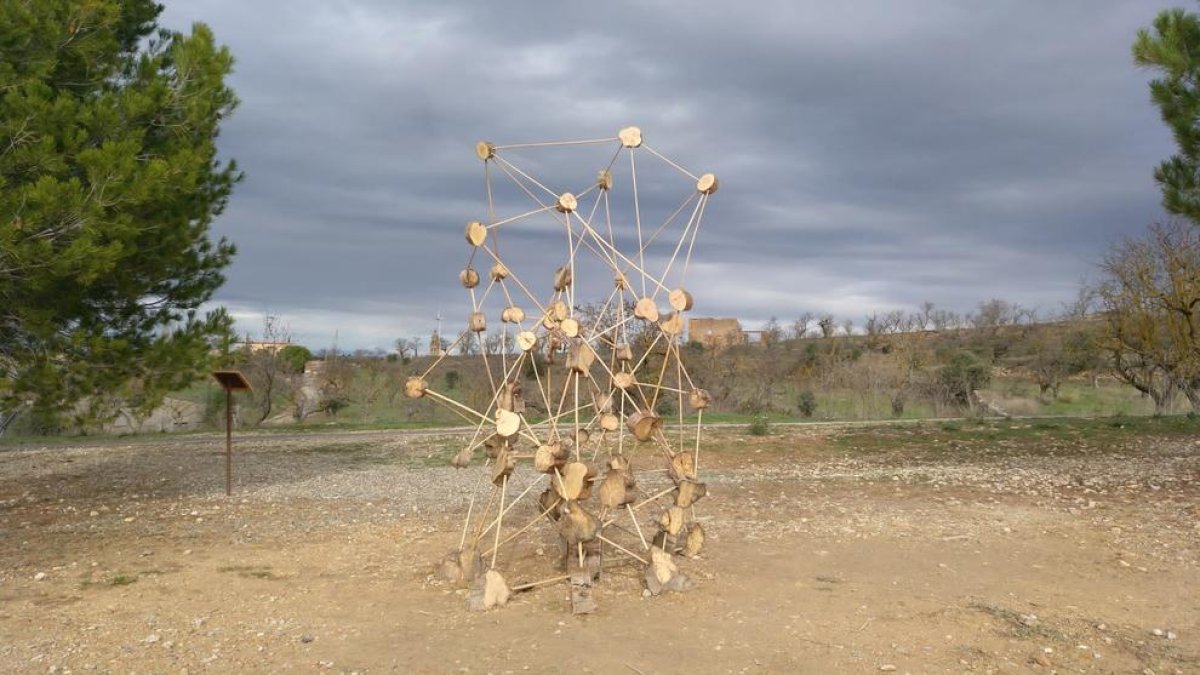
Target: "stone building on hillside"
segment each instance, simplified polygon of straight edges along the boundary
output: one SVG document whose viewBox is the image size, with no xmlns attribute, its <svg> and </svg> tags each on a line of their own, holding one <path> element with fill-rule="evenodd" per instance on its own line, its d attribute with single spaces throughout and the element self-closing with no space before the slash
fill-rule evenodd
<svg viewBox="0 0 1200 675">
<path fill-rule="evenodd" d="M 739 321 L 735 318 L 720 318 L 694 317 L 689 320 L 688 327 L 688 340 L 700 343 L 708 348 L 717 348 L 743 344 L 746 339 L 745 333 Z"/>
</svg>

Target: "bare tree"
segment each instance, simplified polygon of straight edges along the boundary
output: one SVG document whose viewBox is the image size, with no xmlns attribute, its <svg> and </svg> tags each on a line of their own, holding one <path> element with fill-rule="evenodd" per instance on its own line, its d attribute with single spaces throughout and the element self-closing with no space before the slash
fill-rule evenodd
<svg viewBox="0 0 1200 675">
<path fill-rule="evenodd" d="M 496 332 L 488 333 L 484 341 L 484 350 L 487 355 L 499 355 L 504 348 L 504 336 L 500 333 Z"/>
<path fill-rule="evenodd" d="M 932 309 L 929 315 L 929 324 L 933 330 L 941 332 L 961 327 L 964 323 L 963 318 L 957 313 L 951 310 L 939 309 Z"/>
<path fill-rule="evenodd" d="M 791 326 L 790 338 L 796 340 L 805 338 L 809 329 L 810 324 L 813 323 L 815 316 L 810 312 L 804 312 L 794 320 Z"/>
<path fill-rule="evenodd" d="M 910 324 L 913 330 L 928 330 L 934 327 L 933 317 L 935 310 L 935 304 L 929 301 L 923 301 L 916 312 L 911 315 L 910 320 Z"/>
<path fill-rule="evenodd" d="M 402 337 L 396 339 L 394 345 L 397 353 L 401 359 L 406 359 L 415 358 L 418 354 L 420 348 L 421 338 L 406 338 Z"/>
<path fill-rule="evenodd" d="M 1113 249 L 1101 265 L 1106 277 L 1097 288 L 1108 329 L 1107 347 L 1112 354 L 1116 373 L 1128 383 L 1154 399 L 1157 412 L 1168 410 L 1171 389 L 1178 388 L 1186 395 L 1194 410 L 1200 411 L 1200 228 L 1177 218 L 1163 224 L 1152 225 L 1144 238 L 1127 239 Z"/>
<path fill-rule="evenodd" d="M 764 345 L 769 347 L 777 345 L 782 341 L 783 335 L 783 330 L 776 317 L 772 316 L 763 326 L 761 333 L 761 337 Z"/>
<path fill-rule="evenodd" d="M 831 314 L 823 314 L 818 322 L 818 326 L 824 338 L 829 338 L 833 337 L 836 331 L 837 324 L 835 322 L 835 317 Z"/>
<path fill-rule="evenodd" d="M 291 331 L 278 315 L 266 314 L 264 318 L 262 340 L 257 344 L 247 339 L 246 347 L 246 366 L 253 388 L 253 400 L 258 414 L 257 424 L 264 421 L 272 414 L 274 398 L 290 388 L 291 382 L 279 358 L 278 345 L 291 342 Z"/>
<path fill-rule="evenodd" d="M 1033 310 L 1022 307 L 1018 304 L 995 298 L 980 303 L 977 312 L 969 317 L 970 322 L 976 329 L 990 329 L 994 330 L 1008 326 L 1012 326 L 1031 322 L 1036 317 Z"/>
</svg>

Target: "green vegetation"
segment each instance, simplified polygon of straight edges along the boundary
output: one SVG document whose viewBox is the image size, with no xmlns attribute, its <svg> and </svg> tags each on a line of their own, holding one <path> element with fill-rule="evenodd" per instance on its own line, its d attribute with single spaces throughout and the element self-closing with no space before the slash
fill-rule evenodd
<svg viewBox="0 0 1200 675">
<path fill-rule="evenodd" d="M 1178 8 L 1161 11 L 1150 29 L 1139 29 L 1132 51 L 1134 60 L 1137 65 L 1155 70 L 1161 76 L 1150 83 L 1151 98 L 1160 111 L 1164 123 L 1170 128 L 1177 145 L 1177 153 L 1161 163 L 1153 175 L 1163 191 L 1163 205 L 1168 212 L 1183 216 L 1194 222 L 1200 221 L 1200 125 L 1200 64 L 1194 57 L 1200 47 L 1200 17 Z"/>
<path fill-rule="evenodd" d="M 747 433 L 753 436 L 767 436 L 770 432 L 770 425 L 768 419 L 765 415 L 755 415 L 747 428 Z"/>
<path fill-rule="evenodd" d="M 1030 447 L 1042 452 L 1069 451 L 1069 447 L 1060 443 L 1046 445 L 1042 441 L 1085 441 L 1091 443 L 1112 442 L 1142 436 L 1165 436 L 1200 437 L 1200 418 L 1192 415 L 1116 417 L 1088 419 L 1062 417 L 1031 420 L 980 419 L 949 422 L 894 425 L 876 425 L 840 432 L 834 436 L 833 447 L 842 450 L 852 450 L 856 453 L 883 452 L 897 450 L 919 450 L 929 452 L 952 452 L 976 445 L 1001 452 L 1004 447 L 996 442 L 1029 442 Z"/>
<path fill-rule="evenodd" d="M 801 415 L 806 418 L 812 418 L 818 408 L 818 404 L 814 394 L 810 389 L 806 389 L 800 392 L 798 399 L 798 410 Z"/>
<path fill-rule="evenodd" d="M 267 580 L 273 580 L 278 578 L 273 572 L 270 567 L 263 566 L 243 565 L 236 565 L 232 566 L 223 566 L 218 568 L 218 572 L 232 573 L 245 578 L 253 578 Z"/>
<path fill-rule="evenodd" d="M 209 367 L 209 350 L 227 337 L 231 321 L 222 309 L 203 314 L 198 311 L 220 285 L 235 247 L 209 237 L 210 223 L 220 214 L 241 174 L 233 162 L 218 161 L 215 143 L 221 121 L 230 115 L 238 101 L 224 82 L 234 61 L 203 24 L 195 24 L 190 35 L 159 29 L 155 21 L 163 8 L 150 0 L 41 0 L 5 3 L 0 15 L 0 198 L 0 431 L 24 412 L 30 432 L 53 432 L 66 421 L 77 426 L 113 418 L 123 406 L 148 413 L 168 391 L 184 387 Z"/>
</svg>

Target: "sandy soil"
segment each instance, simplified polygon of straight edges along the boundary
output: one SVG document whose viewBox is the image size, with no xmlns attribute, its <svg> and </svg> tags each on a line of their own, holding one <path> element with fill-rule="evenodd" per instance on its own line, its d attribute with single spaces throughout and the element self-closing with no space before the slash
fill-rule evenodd
<svg viewBox="0 0 1200 675">
<path fill-rule="evenodd" d="M 503 609 L 469 613 L 464 596 L 434 575 L 434 562 L 456 544 L 468 494 L 462 476 L 440 466 L 454 439 L 382 433 L 249 438 L 240 442 L 235 498 L 224 498 L 219 439 L 0 450 L 0 672 L 356 672 L 587 673 L 1007 672 L 1196 673 L 1200 666 L 1200 441 L 1188 438 L 1136 438 L 1113 442 L 1051 439 L 981 445 L 857 449 L 833 438 L 837 432 L 792 430 L 764 439 L 714 434 L 709 497 L 700 504 L 709 542 L 700 558 L 678 562 L 695 584 L 689 592 L 643 598 L 640 569 L 613 556 L 594 594 L 601 609 L 590 616 L 571 616 L 565 585 L 521 592 Z M 515 584 L 554 573 L 555 535 L 538 527 L 506 557 L 505 574 Z"/>
</svg>

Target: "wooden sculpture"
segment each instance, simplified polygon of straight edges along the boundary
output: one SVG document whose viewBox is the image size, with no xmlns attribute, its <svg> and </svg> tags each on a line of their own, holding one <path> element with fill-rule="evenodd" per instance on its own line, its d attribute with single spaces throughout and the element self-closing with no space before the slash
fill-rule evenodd
<svg viewBox="0 0 1200 675">
<path fill-rule="evenodd" d="M 480 610 L 503 605 L 513 592 L 566 581 L 575 613 L 591 612 L 596 606 L 591 587 L 605 565 L 624 560 L 638 564 L 650 593 L 688 588 L 690 582 L 679 570 L 675 557 L 699 555 L 705 539 L 695 506 L 708 492 L 698 473 L 701 426 L 711 396 L 694 385 L 679 355 L 685 314 L 695 302 L 684 283 L 706 206 L 720 184 L 712 173 L 694 175 L 648 146 L 639 127 L 626 127 L 613 138 L 513 145 L 476 144 L 476 154 L 484 164 L 488 210 L 485 219 L 469 221 L 464 229 L 470 255 L 458 278 L 473 305 L 456 343 L 442 352 L 424 374 L 406 381 L 405 395 L 442 403 L 475 426 L 473 437 L 451 460 L 456 468 L 482 463 L 481 479 L 492 484 L 492 496 L 481 509 L 472 496 L 457 549 L 442 558 L 441 569 L 448 581 L 470 588 L 469 605 Z M 515 164 L 510 151 L 534 151 L 553 146 L 608 146 L 612 156 L 590 185 L 549 187 Z M 501 260 L 499 242 L 507 228 L 524 227 L 534 218 L 553 219 L 553 232 L 566 233 L 566 253 L 548 271 L 525 275 L 520 267 Z M 487 407 L 477 410 L 433 389 L 429 375 L 465 341 L 475 341 L 493 391 Z M 503 577 L 502 553 L 540 524 L 560 539 L 565 569 L 545 579 L 512 585 Z M 681 177 L 674 213 L 664 220 L 642 220 L 652 211 L 638 198 L 638 164 L 649 162 Z M 496 179 L 526 205 L 507 216 L 498 215 Z M 502 336 L 500 354 L 484 347 L 489 330 Z M 584 294 L 595 303 L 583 312 Z"/>
</svg>

